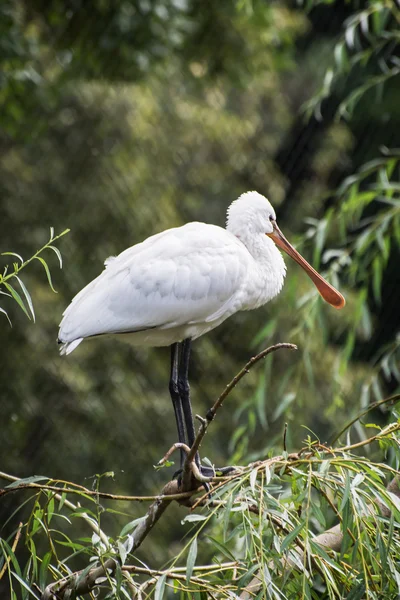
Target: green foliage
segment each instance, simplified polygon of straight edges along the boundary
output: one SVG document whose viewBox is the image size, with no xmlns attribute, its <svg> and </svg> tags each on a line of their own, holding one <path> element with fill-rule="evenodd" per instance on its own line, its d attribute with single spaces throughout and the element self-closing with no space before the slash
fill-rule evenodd
<svg viewBox="0 0 400 600">
<path fill-rule="evenodd" d="M 399 27 L 400 23 L 400 10 L 396 2 L 389 0 L 369 0 L 360 10 L 356 10 L 344 23 L 344 33 L 333 49 L 334 63 L 325 73 L 323 84 L 320 90 L 306 105 L 307 112 L 316 114 L 318 118 L 322 118 L 321 109 L 322 102 L 333 94 L 338 93 L 343 96 L 337 110 L 337 117 L 351 118 L 354 114 L 364 96 L 375 91 L 375 98 L 379 99 L 384 92 L 384 88 L 393 80 L 394 85 L 398 84 L 400 73 L 400 64 L 398 56 L 398 49 L 400 45 Z M 321 3 L 321 0 L 311 0 L 306 3 L 308 9 Z"/>
<path fill-rule="evenodd" d="M 399 387 L 400 336 L 393 329 L 391 339 L 376 350 L 367 371 L 355 363 L 354 358 L 361 345 L 369 341 L 376 335 L 374 314 L 380 310 L 384 280 L 390 259 L 400 251 L 400 154 L 398 149 L 381 146 L 380 155 L 365 162 L 339 184 L 334 194 L 329 189 L 323 193 L 329 207 L 318 217 L 306 217 L 308 229 L 298 242 L 301 250 L 312 257 L 312 264 L 325 270 L 323 274 L 334 286 L 343 289 L 348 304 L 339 318 L 329 313 L 331 309 L 322 303 L 315 289 L 300 288 L 297 276 L 291 276 L 289 299 L 296 302 L 296 318 L 294 323 L 285 307 L 278 307 L 273 318 L 254 338 L 255 345 L 273 339 L 278 328 L 282 334 L 282 322 L 285 318 L 284 335 L 301 348 L 303 360 L 287 368 L 278 385 L 273 380 L 271 367 L 267 365 L 264 377 L 256 394 L 246 402 L 247 424 L 236 430 L 232 442 L 238 460 L 248 452 L 247 431 L 254 432 L 256 427 L 255 415 L 260 420 L 259 408 L 270 396 L 282 399 L 271 419 L 276 420 L 284 412 L 291 417 L 293 403 L 306 405 L 311 399 L 315 404 L 315 393 L 326 418 L 331 418 L 336 410 L 346 410 L 351 399 L 354 411 L 380 400 L 387 390 Z M 371 106 L 381 111 L 393 109 L 392 98 L 399 80 L 398 50 L 400 41 L 398 31 L 400 13 L 396 2 L 370 1 L 360 10 L 356 10 L 345 20 L 343 33 L 336 43 L 333 54 L 334 64 L 325 69 L 323 88 L 311 97 L 304 106 L 308 116 L 323 119 L 323 103 L 329 101 L 335 106 L 337 121 L 345 117 L 352 125 L 371 114 Z M 339 355 L 326 353 L 324 368 L 315 359 L 318 350 L 313 332 L 319 330 L 325 344 L 332 341 L 343 346 Z M 324 3 L 311 1 L 306 4 L 308 11 Z M 371 94 L 374 88 L 380 88 L 381 94 Z M 242 405 L 237 414 L 238 421 L 243 413 Z M 362 439 L 365 433 L 360 426 L 358 433 Z M 397 277 L 392 265 L 392 277 Z M 358 407 L 354 401 L 358 395 Z"/>
<path fill-rule="evenodd" d="M 113 558 L 118 561 L 117 571 L 99 584 L 114 597 L 128 598 L 141 585 L 142 597 L 204 597 L 208 590 L 223 598 L 246 588 L 254 576 L 262 580 L 258 597 L 396 597 L 398 593 L 398 500 L 384 489 L 398 463 L 397 416 L 381 398 L 399 388 L 399 338 L 388 313 L 387 286 L 399 248 L 399 154 L 392 133 L 399 129 L 398 74 L 398 9 L 395 2 L 343 3 L 325 2 L 309 1 L 310 19 L 291 3 L 247 1 L 231 2 L 94 2 L 90 12 L 80 3 L 70 3 L 68 15 L 62 2 L 3 2 L 0 9 L 3 120 L 1 177 L 4 247 L 13 247 L 17 231 L 25 255 L 47 221 L 60 229 L 71 223 L 75 236 L 68 236 L 68 267 L 57 298 L 44 296 L 40 280 L 27 283 L 45 313 L 35 328 L 2 330 L 2 364 L 9 375 L 3 389 L 1 447 L 9 449 L 6 467 L 18 473 L 50 472 L 77 481 L 113 468 L 116 479 L 96 477 L 92 491 L 76 487 L 81 507 L 71 502 L 73 484 L 56 481 L 57 490 L 42 488 L 5 494 L 5 500 L 0 591 L 7 576 L 13 597 L 35 597 L 51 581 Z M 100 271 L 103 259 L 161 229 L 196 219 L 222 224 L 227 203 L 248 188 L 267 193 L 280 214 L 281 229 L 295 235 L 307 228 L 296 245 L 346 296 L 347 306 L 340 314 L 325 306 L 306 278 L 291 265 L 282 295 L 265 310 L 238 316 L 197 344 L 192 390 L 196 406 L 208 406 L 237 367 L 249 358 L 249 346 L 287 339 L 300 345 L 298 356 L 274 356 L 261 375 L 251 373 L 204 444 L 218 465 L 231 453 L 235 463 L 263 459 L 214 492 L 215 505 L 189 514 L 180 529 L 181 509 L 159 523 L 141 553 L 132 553 L 132 538 L 145 509 L 99 497 L 103 488 L 147 493 L 164 474 L 151 468 L 174 437 L 166 428 L 168 359 L 159 352 L 137 353 L 109 341 L 84 345 L 78 356 L 61 362 L 54 344 L 59 316 L 74 294 Z M 347 445 L 328 452 L 312 438 L 296 460 L 284 454 L 274 462 L 265 458 L 281 450 L 284 425 L 286 449 L 298 448 L 303 435 L 298 422 L 317 432 L 319 440 L 336 437 L 348 418 L 353 422 Z M 340 554 L 323 548 L 312 539 L 338 520 L 344 533 Z M 11 266 L 6 276 L 30 317 L 34 311 Z M 330 30 L 314 16 L 345 14 L 346 22 Z M 299 125 L 301 104 L 321 122 Z M 376 498 L 391 508 L 391 517 L 378 516 Z M 371 407 L 378 424 L 364 422 Z M 322 90 L 309 100 L 321 74 Z M 366 457 L 355 456 L 358 447 L 365 448 Z M 180 548 L 175 540 L 189 530 Z M 282 556 L 298 566 L 282 565 Z M 382 343 L 380 329 L 390 332 Z M 364 443 L 374 430 L 374 443 Z"/>
<path fill-rule="evenodd" d="M 105 515 L 116 513 L 111 506 L 122 503 L 117 495 L 111 501 L 101 497 L 101 477 L 96 478 L 95 492 L 70 483 L 47 480 L 45 484 L 37 478 L 16 481 L 7 487 L 15 491 L 32 486 L 29 499 L 30 515 L 1 545 L 3 560 L 0 564 L 0 576 L 8 575 L 13 595 L 40 597 L 46 586 L 74 572 L 77 559 L 87 565 L 76 581 L 111 558 L 118 566 L 96 580 L 96 588 L 103 597 L 130 598 L 133 590 L 141 597 L 168 598 L 172 589 L 183 597 L 189 594 L 207 594 L 217 598 L 249 597 L 253 592 L 263 598 L 355 598 L 362 588 L 365 598 L 396 598 L 400 592 L 400 581 L 397 576 L 400 557 L 400 496 L 389 490 L 387 483 L 398 474 L 395 466 L 400 459 L 398 436 L 400 421 L 395 419 L 384 430 L 371 423 L 376 432 L 362 447 L 378 441 L 392 457 L 387 465 L 356 454 L 358 443 L 326 448 L 309 436 L 300 453 L 278 456 L 254 463 L 240 473 L 217 482 L 210 500 L 202 491 L 195 512 L 190 512 L 182 522 L 182 533 L 186 531 L 186 540 L 175 557 L 161 568 L 152 561 L 142 565 L 131 552 L 134 531 L 141 521 L 136 520 L 123 528 L 119 535 L 106 535 L 101 529 Z M 16 550 L 18 544 L 23 543 L 30 549 L 28 564 L 20 564 Z M 76 535 L 75 521 L 83 519 L 93 532 L 92 536 Z M 335 521 L 340 524 L 331 532 L 328 528 Z M 71 503 L 72 494 L 78 498 L 79 504 Z M 329 536 L 336 536 L 336 546 Z"/>
<path fill-rule="evenodd" d="M 32 301 L 31 296 L 23 281 L 19 276 L 20 272 L 30 263 L 36 260 L 41 263 L 45 271 L 48 283 L 53 292 L 57 293 L 53 286 L 50 270 L 46 261 L 41 255 L 46 249 L 51 249 L 57 256 L 60 268 L 62 268 L 62 259 L 60 251 L 52 244 L 70 231 L 67 229 L 57 236 L 54 236 L 54 229 L 50 227 L 50 240 L 43 246 L 32 256 L 28 260 L 24 261 L 20 255 L 14 252 L 2 252 L 0 256 L 14 256 L 19 260 L 11 265 L 5 265 L 2 275 L 0 273 L 0 294 L 13 298 L 28 318 L 35 320 L 35 314 Z M 14 278 L 17 281 L 21 289 L 23 296 L 17 291 L 11 282 Z M 0 307 L 0 312 L 4 314 L 11 325 L 11 321 L 6 310 Z M 7 291 L 5 292 L 1 289 L 1 285 Z"/>
</svg>

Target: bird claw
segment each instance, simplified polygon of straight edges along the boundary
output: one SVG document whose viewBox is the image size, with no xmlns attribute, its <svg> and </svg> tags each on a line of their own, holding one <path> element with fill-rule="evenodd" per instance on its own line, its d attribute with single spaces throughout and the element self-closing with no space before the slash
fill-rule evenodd
<svg viewBox="0 0 400 600">
<path fill-rule="evenodd" d="M 235 467 L 229 466 L 219 468 L 201 465 L 198 469 L 202 477 L 209 479 L 226 476 L 235 471 Z M 173 473 L 172 479 L 177 479 L 179 487 L 182 483 L 183 468 L 181 468 Z M 209 491 L 209 486 L 207 481 L 202 481 L 203 484 L 207 491 Z M 194 474 L 192 475 L 196 478 Z"/>
<path fill-rule="evenodd" d="M 221 477 L 229 474 L 235 470 L 235 468 L 231 466 L 221 467 L 212 467 L 201 465 L 200 467 L 200 471 L 203 476 L 212 478 L 215 477 Z"/>
</svg>

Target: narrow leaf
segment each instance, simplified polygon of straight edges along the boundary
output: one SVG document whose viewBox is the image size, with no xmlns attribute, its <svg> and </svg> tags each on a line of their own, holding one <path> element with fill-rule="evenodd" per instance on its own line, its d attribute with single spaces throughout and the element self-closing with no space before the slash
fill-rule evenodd
<svg viewBox="0 0 400 600">
<path fill-rule="evenodd" d="M 203 521 L 207 519 L 208 517 L 205 515 L 198 514 L 192 513 L 193 514 L 189 514 L 181 521 L 181 525 L 182 524 L 189 522 L 194 522 Z"/>
<path fill-rule="evenodd" d="M 5 314 L 6 317 L 10 325 L 11 328 L 12 326 L 12 324 L 7 312 L 3 309 L 0 306 L 0 312 L 4 314 Z"/>
<path fill-rule="evenodd" d="M 233 501 L 233 494 L 230 494 L 227 501 L 224 511 L 223 516 L 223 538 L 225 542 L 226 540 L 227 534 L 230 521 L 232 507 Z"/>
<path fill-rule="evenodd" d="M 119 541 L 117 542 L 119 554 L 121 562 L 121 565 L 124 565 L 126 560 L 127 554 L 127 549 L 124 547 L 126 546 Z"/>
<path fill-rule="evenodd" d="M 166 581 L 166 573 L 164 573 L 158 580 L 156 585 L 155 588 L 154 596 L 154 600 L 162 600 L 164 593 Z"/>
<path fill-rule="evenodd" d="M 14 572 L 11 572 L 12 575 L 18 580 L 22 587 L 26 589 L 36 600 L 40 600 L 39 596 L 37 596 L 23 579 L 18 575 Z"/>
<path fill-rule="evenodd" d="M 254 573 L 259 570 L 260 566 L 258 563 L 254 565 L 247 571 L 245 573 L 239 580 L 237 584 L 237 592 L 239 593 L 250 581 Z"/>
<path fill-rule="evenodd" d="M 35 259 L 41 262 L 46 272 L 47 277 L 49 284 L 51 288 L 54 293 L 57 293 L 53 286 L 50 272 L 47 264 L 43 258 L 39 256 L 36 256 Z"/>
<path fill-rule="evenodd" d="M 29 319 L 31 319 L 31 318 L 20 295 L 9 283 L 5 282 L 4 283 L 4 284 L 7 289 L 11 294 L 14 299 Z"/>
<path fill-rule="evenodd" d="M 17 279 L 24 294 L 30 310 L 32 315 L 33 320 L 35 323 L 35 315 L 32 300 L 30 294 L 22 280 L 16 275 L 15 276 L 16 280 Z"/>
<path fill-rule="evenodd" d="M 129 532 L 130 532 L 136 528 L 139 524 L 141 522 L 145 519 L 145 517 L 141 517 L 136 519 L 135 519 L 125 525 L 120 533 L 120 536 L 123 537 Z"/>
<path fill-rule="evenodd" d="M 59 261 L 60 267 L 61 270 L 62 268 L 62 257 L 61 253 L 58 248 L 54 247 L 56 246 L 48 245 L 47 248 L 49 248 L 53 250 L 57 256 Z"/>
<path fill-rule="evenodd" d="M 49 572 L 48 568 L 52 557 L 52 552 L 48 552 L 44 555 L 40 568 L 39 581 L 39 585 L 41 589 L 44 589 L 46 585 L 47 581 L 47 576 Z"/>
<path fill-rule="evenodd" d="M 255 486 L 257 478 L 258 472 L 258 471 L 256 468 L 251 471 L 249 480 L 250 482 L 250 486 L 253 494 L 255 494 Z"/>
<path fill-rule="evenodd" d="M 350 492 L 350 486 L 351 482 L 348 473 L 346 473 L 346 477 L 345 490 L 342 499 L 339 511 L 342 512 L 349 498 Z"/>
<path fill-rule="evenodd" d="M 4 256 L 9 255 L 14 256 L 18 258 L 21 262 L 21 265 L 24 262 L 22 257 L 18 254 L 14 252 L 4 252 L 0 254 Z"/>
<path fill-rule="evenodd" d="M 17 487 L 20 485 L 26 484 L 35 483 L 39 481 L 47 480 L 50 478 L 43 476 L 32 476 L 27 478 L 19 479 L 6 486 L 6 488 L 10 488 Z"/>
<path fill-rule="evenodd" d="M 193 570 L 197 556 L 197 537 L 195 537 L 192 542 L 189 549 L 186 567 L 186 580 L 189 585 L 190 580 L 192 576 Z"/>
<path fill-rule="evenodd" d="M 293 529 L 284 539 L 282 542 L 281 547 L 281 551 L 284 552 L 295 538 L 297 537 L 300 532 L 304 527 L 304 523 L 301 523 Z"/>
</svg>

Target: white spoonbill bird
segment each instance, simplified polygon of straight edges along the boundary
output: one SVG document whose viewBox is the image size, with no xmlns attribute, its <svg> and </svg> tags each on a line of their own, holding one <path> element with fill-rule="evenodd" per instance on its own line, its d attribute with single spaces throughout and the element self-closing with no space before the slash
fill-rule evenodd
<svg viewBox="0 0 400 600">
<path fill-rule="evenodd" d="M 60 354 L 69 354 L 86 338 L 102 335 L 118 335 L 135 345 L 158 346 L 171 346 L 171 365 L 170 392 L 175 412 L 179 441 L 192 445 L 195 435 L 189 394 L 188 371 L 191 341 L 216 327 L 236 312 L 258 308 L 276 296 L 282 288 L 286 270 L 284 261 L 278 248 L 282 249 L 302 267 L 313 281 L 324 300 L 339 310 L 345 303 L 344 297 L 315 271 L 286 239 L 278 227 L 274 209 L 266 198 L 254 190 L 243 194 L 228 207 L 226 229 L 210 224 L 194 222 L 159 233 L 105 261 L 105 268 L 101 274 L 77 294 L 63 314 L 59 332 Z"/>
</svg>

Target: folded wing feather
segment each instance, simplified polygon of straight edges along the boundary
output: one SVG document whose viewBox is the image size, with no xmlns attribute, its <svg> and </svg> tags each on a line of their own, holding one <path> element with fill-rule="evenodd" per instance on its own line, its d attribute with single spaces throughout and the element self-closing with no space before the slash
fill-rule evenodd
<svg viewBox="0 0 400 600">
<path fill-rule="evenodd" d="M 198 223 L 191 223 L 182 227 L 165 231 L 144 241 L 107 260 L 105 270 L 94 280 L 78 293 L 64 313 L 59 336 L 60 341 L 69 344 L 68 353 L 74 341 L 99 334 L 130 332 L 151 328 L 168 328 L 190 323 L 209 322 L 219 318 L 234 300 L 245 278 L 248 258 L 247 250 L 235 237 L 224 229 L 215 226 Z"/>
</svg>

